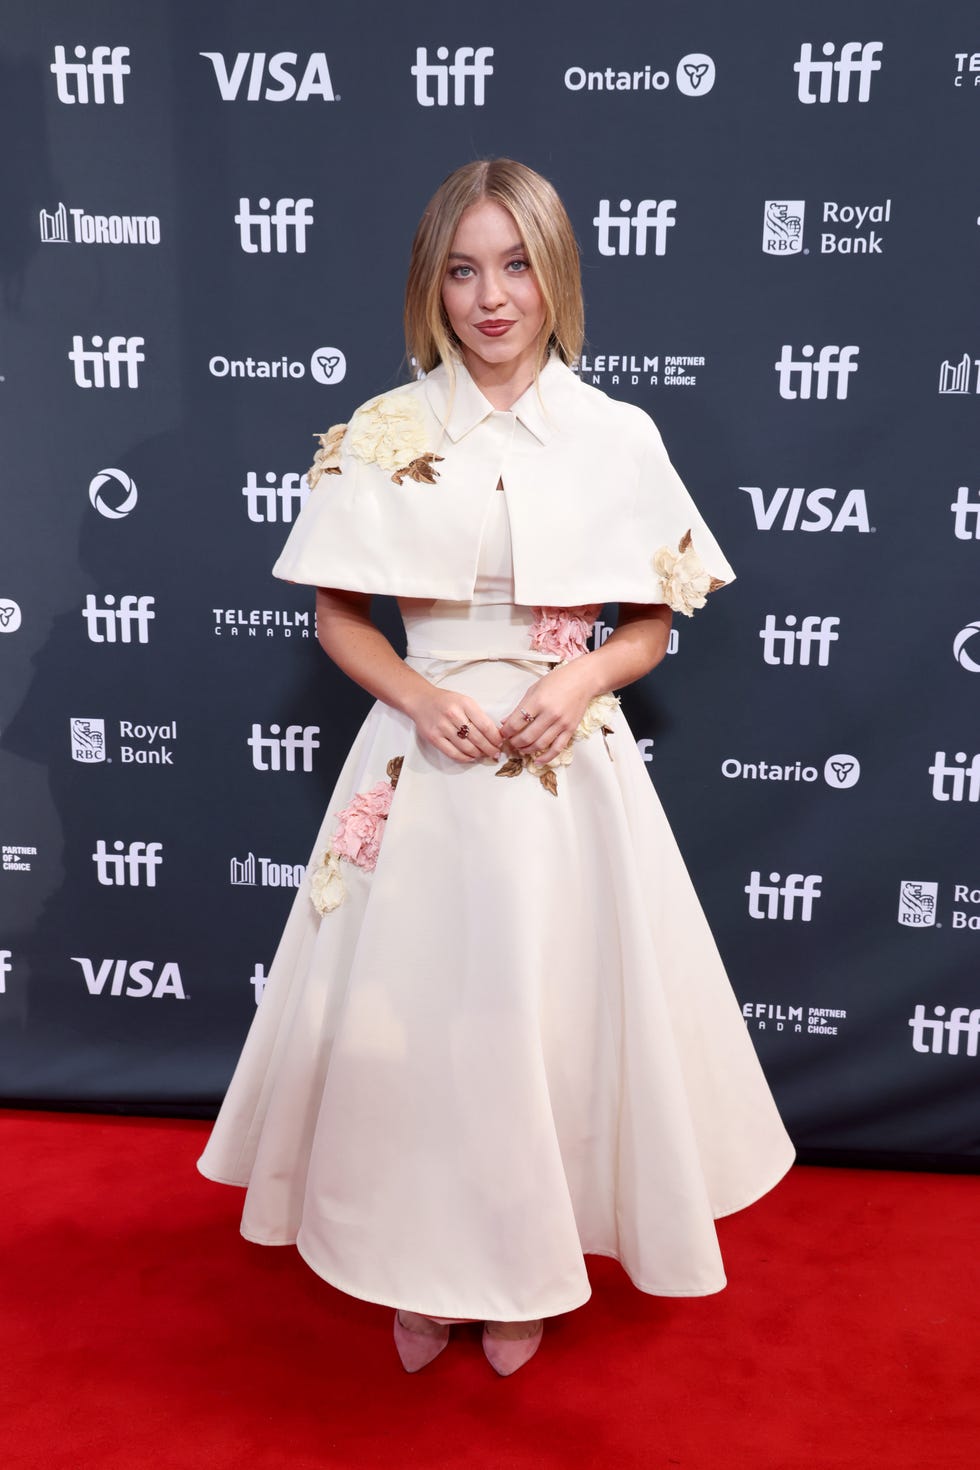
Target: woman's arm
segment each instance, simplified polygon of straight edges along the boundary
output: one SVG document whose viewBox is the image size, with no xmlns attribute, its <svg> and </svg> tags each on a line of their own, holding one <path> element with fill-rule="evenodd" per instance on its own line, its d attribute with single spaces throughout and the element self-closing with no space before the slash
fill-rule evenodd
<svg viewBox="0 0 980 1470">
<path fill-rule="evenodd" d="M 519 753 L 539 752 L 541 761 L 553 759 L 568 742 L 582 718 L 589 700 L 598 694 L 623 687 L 651 671 L 666 655 L 672 615 L 667 605 L 620 604 L 617 627 L 601 647 L 575 659 L 536 681 L 527 691 L 522 701 L 500 726 L 500 733 L 510 748 Z M 524 719 L 522 709 L 535 718 L 529 723 Z"/>
<path fill-rule="evenodd" d="M 318 587 L 316 602 L 317 632 L 321 647 L 341 670 L 372 695 L 411 718 L 419 734 L 457 762 L 467 763 L 484 756 L 496 757 L 503 742 L 495 723 L 475 701 L 461 693 L 439 689 L 406 664 L 370 617 L 371 598 L 367 594 Z M 465 724 L 469 727 L 468 737 L 460 738 L 455 732 Z"/>
</svg>

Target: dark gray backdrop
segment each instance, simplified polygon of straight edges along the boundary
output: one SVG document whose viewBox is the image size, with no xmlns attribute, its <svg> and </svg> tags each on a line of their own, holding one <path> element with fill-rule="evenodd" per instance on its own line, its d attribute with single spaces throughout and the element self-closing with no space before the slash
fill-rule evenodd
<svg viewBox="0 0 980 1470">
<path fill-rule="evenodd" d="M 0 1085 L 4 1099 L 54 1105 L 213 1106 L 225 1087 L 330 788 L 368 702 L 317 650 L 309 591 L 270 578 L 317 432 L 404 376 L 399 316 L 408 245 L 422 204 L 447 171 L 472 157 L 509 153 L 548 174 L 566 199 L 581 245 L 589 329 L 583 376 L 649 410 L 740 578 L 692 622 L 680 618 L 675 653 L 623 700 L 696 882 L 780 1105 L 799 1146 L 859 1156 L 978 1156 L 980 653 L 977 262 L 979 197 L 971 170 L 980 99 L 980 38 L 972 5 L 612 3 L 475 12 L 437 1 L 373 12 L 358 4 L 67 4 L 6 3 L 0 75 L 4 335 L 0 355 L 5 519 L 0 565 L 1 778 Z M 311 769 L 270 771 L 273 728 L 308 746 Z M 288 376 L 220 376 L 222 362 L 247 361 L 295 364 Z M 344 355 L 325 383 L 310 372 L 323 347 Z"/>
</svg>

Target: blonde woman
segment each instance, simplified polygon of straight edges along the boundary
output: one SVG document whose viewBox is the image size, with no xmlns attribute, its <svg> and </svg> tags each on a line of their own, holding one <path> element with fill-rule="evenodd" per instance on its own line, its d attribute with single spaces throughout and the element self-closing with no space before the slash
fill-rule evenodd
<svg viewBox="0 0 980 1470">
<path fill-rule="evenodd" d="M 395 1344 L 409 1372 L 430 1363 L 449 1342 L 452 1322 L 482 1321 L 485 1356 L 502 1376 L 523 1365 L 540 1345 L 544 1320 L 580 1307 L 590 1295 L 585 1254 L 617 1257 L 639 1290 L 660 1295 L 708 1295 L 726 1284 L 713 1221 L 756 1200 L 785 1173 L 794 1158 L 703 914 L 614 691 L 649 673 L 664 657 L 673 612 L 689 615 L 734 574 L 672 467 L 649 416 L 582 383 L 571 369 L 584 339 L 579 263 L 572 227 L 553 186 L 528 167 L 503 159 L 466 165 L 447 178 L 425 210 L 412 247 L 404 318 L 416 380 L 370 401 L 324 436 L 309 476 L 312 492 L 274 569 L 277 576 L 316 587 L 319 640 L 332 662 L 377 698 L 340 774 L 242 1056 L 199 1168 L 211 1178 L 248 1187 L 241 1231 L 260 1244 L 296 1243 L 308 1265 L 339 1290 L 395 1309 Z M 407 634 L 403 659 L 370 619 L 372 594 L 397 596 Z M 619 604 L 616 630 L 596 649 L 587 640 L 605 603 Z"/>
</svg>

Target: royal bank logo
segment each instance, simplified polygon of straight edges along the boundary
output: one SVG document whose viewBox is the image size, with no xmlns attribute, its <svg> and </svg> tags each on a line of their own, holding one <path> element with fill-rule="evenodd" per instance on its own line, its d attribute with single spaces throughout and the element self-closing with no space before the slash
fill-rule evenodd
<svg viewBox="0 0 980 1470">
<path fill-rule="evenodd" d="M 295 199 L 290 197 L 280 198 L 273 205 L 267 196 L 258 198 L 258 207 L 253 209 L 249 198 L 239 197 L 239 210 L 234 218 L 239 227 L 240 248 L 247 253 L 306 253 L 306 231 L 313 223 L 313 199 L 307 197 Z"/>
<path fill-rule="evenodd" d="M 938 883 L 912 880 L 902 880 L 900 885 L 897 921 L 905 927 L 927 928 L 935 926 L 938 895 Z"/>
<path fill-rule="evenodd" d="M 75 334 L 72 348 L 67 355 L 73 366 L 76 386 L 88 389 L 119 389 L 123 384 L 123 371 L 125 371 L 125 387 L 136 390 L 139 385 L 138 364 L 145 362 L 145 355 L 139 349 L 146 345 L 143 337 L 111 336 L 106 346 L 101 335 L 92 335 L 89 348 L 85 346 L 85 338 Z"/>
<path fill-rule="evenodd" d="M 958 88 L 970 87 L 975 88 L 980 87 L 980 52 L 972 53 L 954 53 L 954 59 L 955 67 L 953 79 L 953 85 Z"/>
<path fill-rule="evenodd" d="M 72 759 L 80 763 L 92 764 L 105 762 L 107 758 L 106 743 L 105 720 L 73 717 L 69 720 Z"/>
<path fill-rule="evenodd" d="M 217 637 L 282 638 L 288 639 L 292 637 L 309 638 L 315 626 L 315 615 L 307 611 L 297 611 L 285 609 L 233 609 L 213 609 L 214 625 L 213 632 Z"/>
<path fill-rule="evenodd" d="M 679 94 L 690 97 L 703 97 L 712 90 L 716 77 L 715 62 L 705 53 L 689 53 L 682 57 L 671 72 L 665 69 L 652 68 L 649 64 L 629 70 L 618 69 L 610 66 L 600 69 L 591 69 L 578 65 L 567 67 L 562 80 L 566 89 L 573 92 L 663 92 L 669 90 L 673 82 Z"/>
<path fill-rule="evenodd" d="M 22 621 L 21 607 L 14 599 L 0 597 L 0 634 L 14 633 L 20 628 Z"/>
<path fill-rule="evenodd" d="M 784 880 L 778 872 L 769 873 L 769 883 L 763 883 L 761 872 L 753 870 L 744 891 L 748 896 L 748 914 L 755 920 L 770 920 L 811 922 L 814 904 L 822 895 L 822 875 L 787 874 Z"/>
<path fill-rule="evenodd" d="M 326 102 L 340 101 L 340 96 L 334 92 L 326 53 L 310 53 L 303 62 L 298 52 L 282 51 L 277 53 L 255 52 L 233 53 L 228 61 L 222 52 L 201 52 L 197 54 L 211 62 L 221 99 L 227 102 L 237 101 L 304 102 L 316 99 Z M 245 82 L 245 92 L 240 91 Z"/>
<path fill-rule="evenodd" d="M 72 961 L 79 964 L 89 994 L 95 996 L 105 995 L 119 997 L 187 999 L 178 962 L 167 961 L 160 964 L 150 959 L 129 960 L 125 959 L 106 959 L 96 962 L 87 957 L 73 957 Z"/>
<path fill-rule="evenodd" d="M 980 491 L 976 500 L 971 500 L 969 486 L 958 486 L 957 498 L 950 506 L 954 519 L 954 534 L 958 540 L 980 540 Z"/>
<path fill-rule="evenodd" d="M 64 202 L 54 211 L 39 210 L 40 239 L 44 243 L 112 244 L 116 245 L 139 244 L 157 245 L 160 241 L 160 222 L 157 216 L 111 215 L 91 214 L 79 208 L 66 209 Z"/>
<path fill-rule="evenodd" d="M 269 735 L 264 734 L 262 724 L 252 723 L 251 733 L 246 742 L 252 752 L 252 762 L 254 770 L 264 772 L 294 772 L 299 769 L 307 773 L 313 771 L 313 754 L 320 746 L 320 727 L 311 725 L 288 725 L 284 732 L 278 724 L 269 725 Z"/>
<path fill-rule="evenodd" d="M 848 41 L 841 46 L 839 56 L 835 42 L 827 42 L 820 47 L 823 60 L 814 60 L 812 43 L 802 43 L 798 61 L 794 63 L 793 69 L 798 75 L 798 100 L 805 104 L 847 103 L 852 100 L 862 103 L 869 102 L 872 75 L 881 70 L 880 54 L 883 50 L 883 42 Z M 852 92 L 852 82 L 856 80 L 856 91 Z"/>
<path fill-rule="evenodd" d="M 662 257 L 666 254 L 667 231 L 675 225 L 676 199 L 640 199 L 635 206 L 628 198 L 619 200 L 619 214 L 611 213 L 611 200 L 601 198 L 593 224 L 597 231 L 597 242 L 599 253 L 604 256 L 645 256 L 648 252 L 648 238 L 652 236 L 653 254 Z"/>
<path fill-rule="evenodd" d="M 955 753 L 952 762 L 947 761 L 946 751 L 936 751 L 933 764 L 927 769 L 932 777 L 932 796 L 935 801 L 959 803 L 966 801 L 970 803 L 980 802 L 980 753 L 974 754 L 971 760 L 963 750 Z"/>
<path fill-rule="evenodd" d="M 253 470 L 246 473 L 246 482 L 240 491 L 245 500 L 248 518 L 253 523 L 277 523 L 290 524 L 304 504 L 310 493 L 305 475 L 289 472 L 280 476 L 272 472 L 266 473 L 264 486 L 259 484 L 257 475 Z"/>
<path fill-rule="evenodd" d="M 801 253 L 803 249 L 803 233 L 805 213 L 805 200 L 766 200 L 764 211 L 762 249 L 766 254 L 787 256 Z"/>
<path fill-rule="evenodd" d="M 106 594 L 100 607 L 96 594 L 89 593 L 81 614 L 85 621 L 89 640 L 95 643 L 122 644 L 138 643 L 145 644 L 149 642 L 149 625 L 156 617 L 153 596 L 126 594 L 117 600 L 114 594 Z"/>
<path fill-rule="evenodd" d="M 76 45 L 73 49 L 74 61 L 68 62 L 65 45 L 54 45 L 55 59 L 48 68 L 55 77 L 58 101 L 68 105 L 93 103 L 99 105 L 110 102 L 121 105 L 124 101 L 124 78 L 132 72 L 126 60 L 130 55 L 130 48 L 123 46 L 93 46 L 90 58 L 86 46 Z"/>
<path fill-rule="evenodd" d="M 932 1008 L 932 1017 L 927 1018 L 925 1006 L 919 1003 L 908 1023 L 912 1031 L 911 1040 L 913 1048 L 920 1053 L 945 1054 L 953 1056 L 961 1054 L 961 1041 L 966 1041 L 962 1054 L 976 1058 L 980 1042 L 980 1008 L 954 1007 L 947 1016 L 946 1006 L 937 1005 Z"/>
<path fill-rule="evenodd" d="M 486 81 L 495 71 L 490 62 L 494 54 L 493 47 L 459 47 L 455 51 L 451 62 L 449 47 L 439 46 L 436 50 L 436 61 L 429 62 L 427 47 L 417 47 L 415 64 L 411 68 L 411 73 L 416 79 L 416 100 L 421 107 L 465 106 L 469 101 L 475 106 L 484 106 Z"/>
<path fill-rule="evenodd" d="M 303 880 L 305 869 L 303 864 L 287 864 L 277 863 L 265 858 L 256 858 L 255 854 L 250 852 L 244 859 L 231 858 L 230 863 L 230 882 L 232 886 L 266 886 L 276 888 L 298 888 Z"/>
<path fill-rule="evenodd" d="M 795 614 L 785 615 L 782 627 L 777 626 L 776 615 L 768 614 L 759 636 L 763 643 L 763 657 L 766 664 L 788 666 L 795 665 L 810 666 L 815 652 L 817 666 L 826 667 L 829 663 L 831 645 L 839 640 L 838 628 L 841 620 L 836 616 L 807 615 L 800 620 Z"/>
<path fill-rule="evenodd" d="M 865 489 L 854 488 L 846 492 L 838 502 L 841 492 L 832 487 L 821 487 L 808 491 L 803 487 L 776 487 L 768 497 L 760 486 L 738 486 L 740 490 L 749 495 L 756 526 L 759 531 L 792 531 L 841 533 L 847 530 L 869 533 L 874 529 L 870 526 Z"/>
<path fill-rule="evenodd" d="M 953 653 L 960 667 L 971 673 L 980 673 L 980 662 L 978 658 L 980 654 L 980 621 L 973 621 L 960 630 L 955 637 L 953 645 Z"/>
<path fill-rule="evenodd" d="M 344 380 L 347 366 L 345 354 L 337 347 L 328 346 L 315 349 L 310 358 L 309 364 L 283 356 L 277 359 L 266 360 L 249 357 L 242 359 L 230 359 L 222 355 L 215 355 L 210 358 L 208 366 L 211 375 L 220 378 L 239 378 L 284 380 L 305 378 L 308 372 L 315 381 L 325 385 L 335 386 Z"/>
<path fill-rule="evenodd" d="M 980 359 L 971 360 L 968 353 L 964 352 L 962 358 L 957 361 L 945 360 L 941 363 L 939 375 L 938 389 L 939 395 L 967 395 L 973 393 L 980 393 Z"/>
<path fill-rule="evenodd" d="M 135 508 L 138 498 L 137 486 L 127 473 L 116 468 L 108 468 L 97 473 L 90 483 L 88 492 L 91 505 L 105 518 L 113 520 L 123 519 Z"/>
<path fill-rule="evenodd" d="M 582 379 L 596 386 L 617 386 L 621 384 L 659 386 L 679 388 L 697 386 L 699 369 L 704 368 L 706 360 L 703 355 L 679 354 L 650 354 L 624 351 L 615 353 L 584 353 L 573 363 L 573 369 Z"/>
<path fill-rule="evenodd" d="M 801 348 L 799 359 L 793 356 L 794 349 L 790 344 L 783 344 L 779 360 L 773 365 L 779 377 L 779 395 L 786 400 L 828 399 L 831 381 L 834 385 L 837 400 L 847 399 L 848 377 L 858 370 L 857 358 L 860 350 L 857 345 L 824 345 L 814 361 L 815 347 L 808 343 Z"/>
<path fill-rule="evenodd" d="M 151 888 L 156 886 L 156 872 L 161 865 L 163 848 L 160 842 L 133 841 L 128 844 L 120 840 L 113 841 L 111 853 L 104 839 L 99 839 L 91 859 L 96 864 L 97 882 L 103 886 L 143 886 Z"/>
</svg>

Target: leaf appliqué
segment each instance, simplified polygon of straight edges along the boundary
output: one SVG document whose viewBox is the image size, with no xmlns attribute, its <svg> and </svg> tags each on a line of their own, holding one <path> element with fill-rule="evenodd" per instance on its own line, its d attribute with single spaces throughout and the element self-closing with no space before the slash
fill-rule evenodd
<svg viewBox="0 0 980 1470">
<path fill-rule="evenodd" d="M 427 452 L 412 460 L 408 466 L 395 470 L 391 477 L 392 483 L 401 486 L 405 478 L 411 479 L 417 483 L 435 484 L 440 473 L 434 468 L 436 463 L 442 462 L 444 457 L 431 452 Z"/>
</svg>

